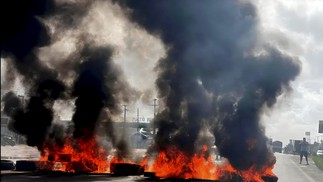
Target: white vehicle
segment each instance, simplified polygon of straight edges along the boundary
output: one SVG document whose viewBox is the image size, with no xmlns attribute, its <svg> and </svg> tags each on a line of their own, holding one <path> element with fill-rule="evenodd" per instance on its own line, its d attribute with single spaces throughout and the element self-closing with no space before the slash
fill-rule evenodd
<svg viewBox="0 0 323 182">
<path fill-rule="evenodd" d="M 323 156 L 323 150 L 321 149 L 319 150 L 317 150 L 316 155 L 321 156 Z"/>
</svg>

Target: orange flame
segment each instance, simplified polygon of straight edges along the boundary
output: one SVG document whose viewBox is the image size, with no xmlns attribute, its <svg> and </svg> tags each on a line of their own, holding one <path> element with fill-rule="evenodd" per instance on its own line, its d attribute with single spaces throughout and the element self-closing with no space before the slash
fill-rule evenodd
<svg viewBox="0 0 323 182">
<path fill-rule="evenodd" d="M 220 164 L 216 164 L 211 156 L 207 156 L 208 147 L 204 146 L 200 152 L 191 156 L 173 146 L 159 152 L 152 165 L 148 166 L 149 156 L 144 157 L 140 164 L 140 165 L 145 167 L 145 171 L 155 172 L 155 175 L 160 178 L 199 179 L 215 180 L 224 179 L 233 174 L 240 176 L 245 182 L 264 182 L 261 176 L 275 176 L 273 172 L 272 173 L 273 166 L 265 166 L 259 169 L 254 166 L 252 166 L 249 170 L 239 171 L 235 169 L 227 162 Z M 67 172 L 79 172 L 102 173 L 110 173 L 110 164 L 120 163 L 137 164 L 129 160 L 122 159 L 114 157 L 108 162 L 107 155 L 107 151 L 97 145 L 94 137 L 88 140 L 80 139 L 76 139 L 73 141 L 68 137 L 63 147 L 48 144 L 44 146 L 44 151 L 41 156 L 40 161 L 40 168 L 43 170 L 53 170 Z"/>
<path fill-rule="evenodd" d="M 263 182 L 265 181 L 261 178 L 264 176 L 268 176 L 275 177 L 275 174 L 272 172 L 273 166 L 268 167 L 256 168 L 255 166 L 251 166 L 249 170 L 241 171 L 237 171 L 237 173 L 245 180 L 243 181 L 250 182 Z"/>
<path fill-rule="evenodd" d="M 170 147 L 165 150 L 159 152 L 151 166 L 148 166 L 148 159 L 147 157 L 142 160 L 141 165 L 144 166 L 146 171 L 155 172 L 155 175 L 160 178 L 171 178 L 194 179 L 198 179 L 217 180 L 227 178 L 227 175 L 231 175 L 234 174 L 240 176 L 244 181 L 263 182 L 262 176 L 275 176 L 272 171 L 272 167 L 264 167 L 260 169 L 252 167 L 248 170 L 243 171 L 239 171 L 235 169 L 227 162 L 220 164 L 216 164 L 213 160 L 211 156 L 206 156 L 208 149 L 205 145 L 202 150 L 199 154 L 195 154 L 191 157 L 184 152 L 175 147 Z"/>
<path fill-rule="evenodd" d="M 57 170 L 67 172 L 75 172 L 82 171 L 80 172 L 100 173 L 104 173 L 108 171 L 107 152 L 101 147 L 97 146 L 96 142 L 94 138 L 88 140 L 80 139 L 76 139 L 73 141 L 70 139 L 68 137 L 63 147 L 60 147 L 56 145 L 45 144 L 44 151 L 41 156 L 40 161 L 40 168 L 43 170 Z"/>
<path fill-rule="evenodd" d="M 136 164 L 136 163 L 129 160 L 119 158 L 115 157 L 113 157 L 110 162 L 110 164 L 117 163 L 125 163 L 132 164 Z"/>
</svg>

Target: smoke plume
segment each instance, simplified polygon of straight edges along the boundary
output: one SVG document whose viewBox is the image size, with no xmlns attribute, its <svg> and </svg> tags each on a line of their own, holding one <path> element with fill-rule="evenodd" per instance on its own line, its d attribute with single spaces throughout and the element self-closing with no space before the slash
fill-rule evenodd
<svg viewBox="0 0 323 182">
<path fill-rule="evenodd" d="M 3 23 L 3 33 L 1 39 L 1 56 L 10 58 L 11 63 L 22 77 L 24 85 L 31 89 L 29 92 L 30 97 L 26 107 L 20 106 L 13 109 L 12 104 L 16 99 L 5 99 L 5 107 L 10 107 L 15 112 L 6 113 L 13 118 L 11 125 L 13 130 L 25 136 L 27 140 L 27 144 L 31 146 L 36 146 L 40 149 L 42 148 L 53 119 L 53 105 L 56 99 L 60 98 L 65 90 L 65 86 L 58 78 L 58 71 L 43 64 L 36 54 L 36 49 L 50 44 L 50 35 L 45 24 L 41 22 L 40 18 L 50 14 L 54 5 L 53 1 L 49 0 L 43 1 L 35 0 L 33 1 L 5 1 L 3 7 L 7 8 L 7 12 L 14 13 L 5 16 Z M 10 91 L 7 95 L 13 95 Z"/>
<path fill-rule="evenodd" d="M 45 0 L 34 0 L 32 1 L 5 1 L 4 5 L 12 14 L 5 16 L 3 24 L 4 29 L 1 35 L 1 56 L 8 59 L 14 70 L 18 70 L 16 76 L 22 78 L 24 87 L 29 88 L 26 105 L 22 104 L 20 99 L 12 92 L 7 93 L 2 99 L 6 114 L 12 118 L 10 125 L 12 130 L 26 137 L 28 146 L 37 146 L 41 152 L 46 142 L 57 142 L 54 138 L 61 139 L 65 136 L 62 125 L 58 123 L 53 123 L 55 102 L 70 101 L 75 98 L 75 111 L 72 117 L 74 127 L 72 137 L 76 139 L 93 139 L 97 133 L 97 128 L 100 122 L 107 122 L 107 136 L 113 141 L 114 147 L 118 148 L 118 139 L 113 131 L 112 121 L 114 116 L 121 113 L 120 107 L 122 103 L 127 103 L 136 98 L 139 93 L 129 86 L 121 70 L 112 60 L 115 48 L 105 42 L 98 42 L 96 36 L 89 33 L 84 20 L 97 1 L 91 1 Z M 52 54 L 53 45 L 63 39 L 74 46 L 71 53 L 66 55 Z M 125 145 L 120 146 L 120 150 L 127 153 Z M 49 55 L 40 54 L 44 49 Z M 70 39 L 66 35 L 71 35 L 74 40 Z"/>
<path fill-rule="evenodd" d="M 207 142 L 200 134 L 209 127 L 215 138 L 215 142 L 222 156 L 226 157 L 236 169 L 247 169 L 254 165 L 258 167 L 274 164 L 274 157 L 267 146 L 267 138 L 264 134 L 264 129 L 260 122 L 260 117 L 264 109 L 273 107 L 277 97 L 289 88 L 290 82 L 296 78 L 300 71 L 298 60 L 285 54 L 271 45 L 267 45 L 265 40 L 260 40 L 257 13 L 254 6 L 246 1 L 224 1 L 206 0 L 202 2 L 194 0 L 179 1 L 163 0 L 138 1 L 128 0 L 113 0 L 124 9 L 130 20 L 138 24 L 156 37 L 160 37 L 167 48 L 167 55 L 157 63 L 156 69 L 158 76 L 156 83 L 161 103 L 164 107 L 155 120 L 158 131 L 155 141 L 157 150 L 163 150 L 174 145 L 190 156 L 201 149 L 198 147 Z M 108 38 L 101 39 L 105 32 L 95 33 L 96 25 L 105 22 L 90 22 L 97 14 L 91 11 L 94 6 L 105 5 L 105 1 L 36 0 L 28 1 L 8 1 L 3 4 L 9 14 L 3 15 L 1 41 L 1 56 L 9 58 L 10 64 L 21 78 L 30 96 L 25 106 L 14 93 L 8 93 L 4 98 L 5 110 L 12 119 L 11 125 L 13 130 L 27 137 L 27 143 L 32 146 L 36 146 L 41 150 L 49 135 L 63 135 L 59 132 L 50 132 L 51 128 L 56 131 L 62 128 L 52 126 L 54 115 L 53 107 L 56 101 L 75 99 L 75 112 L 72 118 L 74 124 L 73 137 L 86 139 L 94 136 L 99 122 L 105 122 L 106 130 L 114 146 L 120 150 L 121 155 L 127 155 L 127 147 L 124 140 L 118 140 L 112 128 L 113 117 L 121 113 L 120 107 L 121 103 L 128 103 L 137 98 L 139 93 L 128 85 L 120 68 L 113 63 L 114 47 L 107 43 Z M 53 51 L 66 43 L 72 44 L 66 52 Z M 151 97 L 147 91 L 146 97 Z"/>
<path fill-rule="evenodd" d="M 112 51 L 111 47 L 97 47 L 85 46 L 81 53 L 81 57 L 82 61 L 79 66 L 77 70 L 78 74 L 79 75 L 74 84 L 72 95 L 77 98 L 75 102 L 75 112 L 72 119 L 75 127 L 74 134 L 75 138 L 82 137 L 93 137 L 96 125 L 100 115 L 104 108 L 108 107 L 110 111 L 119 111 L 116 99 L 114 95 L 117 91 L 115 87 L 114 82 L 118 82 L 118 77 L 119 73 L 111 61 Z M 91 132 L 89 133 L 83 133 L 85 132 Z"/>
<path fill-rule="evenodd" d="M 129 18 L 153 34 L 158 35 L 169 48 L 165 59 L 160 60 L 156 68 L 159 74 L 156 84 L 159 92 L 159 96 L 165 103 L 165 109 L 157 115 L 156 123 L 158 130 L 156 141 L 157 148 L 161 150 L 174 145 L 178 147 L 189 155 L 197 150 L 198 134 L 205 125 L 210 126 L 215 137 L 215 143 L 219 149 L 221 155 L 229 159 L 230 163 L 237 169 L 247 169 L 254 165 L 258 167 L 265 165 L 272 165 L 274 161 L 274 156 L 267 147 L 267 139 L 264 133 L 264 129 L 260 123 L 260 116 L 265 106 L 270 108 L 276 103 L 276 97 L 288 88 L 290 82 L 299 74 L 300 68 L 296 59 L 288 56 L 271 46 L 259 43 L 258 36 L 259 31 L 257 26 L 258 22 L 257 13 L 253 5 L 245 1 L 217 1 L 209 0 L 201 2 L 193 0 L 181 1 L 159 0 L 143 1 L 122 0 L 117 2 L 130 11 Z"/>
</svg>

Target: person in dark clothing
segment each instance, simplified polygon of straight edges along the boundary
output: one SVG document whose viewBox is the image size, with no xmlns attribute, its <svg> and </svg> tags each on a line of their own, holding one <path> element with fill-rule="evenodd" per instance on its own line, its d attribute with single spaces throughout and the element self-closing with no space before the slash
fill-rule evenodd
<svg viewBox="0 0 323 182">
<path fill-rule="evenodd" d="M 306 138 L 303 138 L 303 140 L 300 144 L 300 164 L 302 163 L 302 159 L 304 155 L 307 163 L 307 165 L 309 165 L 308 160 L 308 145 L 309 145 L 307 141 L 306 143 Z"/>
</svg>

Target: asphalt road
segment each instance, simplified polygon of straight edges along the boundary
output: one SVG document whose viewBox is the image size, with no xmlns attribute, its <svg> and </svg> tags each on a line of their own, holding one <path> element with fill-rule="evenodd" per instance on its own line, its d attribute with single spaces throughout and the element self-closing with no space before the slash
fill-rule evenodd
<svg viewBox="0 0 323 182">
<path fill-rule="evenodd" d="M 303 160 L 302 164 L 299 164 L 299 156 L 297 155 L 291 155 L 275 153 L 275 154 L 277 161 L 275 167 L 273 171 L 277 175 L 279 179 L 278 181 L 281 182 L 322 182 L 323 180 L 323 171 L 322 171 L 315 166 L 314 162 L 310 159 L 309 160 L 309 165 L 306 165 L 306 162 L 304 157 Z"/>
<path fill-rule="evenodd" d="M 47 182 L 51 182 L 78 181 L 83 181 L 85 182 L 90 181 L 95 182 L 112 181 L 110 182 L 118 181 L 122 182 L 137 181 L 139 182 L 144 181 L 153 181 L 151 180 L 147 180 L 142 176 L 131 176 L 119 177 L 108 175 L 84 175 L 56 174 L 40 175 L 36 173 L 26 173 L 7 171 L 1 171 L 1 181 L 10 182 L 20 182 L 24 181 L 29 182 L 39 182 L 43 181 Z M 277 162 L 274 169 L 274 173 L 278 176 L 280 182 L 322 182 L 323 176 L 323 171 L 317 168 L 312 160 L 309 160 L 309 165 L 305 165 L 305 162 L 303 161 L 304 164 L 299 164 L 299 156 L 280 154 L 276 153 Z M 171 181 L 170 179 L 165 181 Z"/>
<path fill-rule="evenodd" d="M 56 175 L 58 174 L 52 175 L 40 175 L 31 173 L 21 174 L 23 173 L 18 174 L 14 174 L 10 173 L 12 174 L 2 174 L 1 177 L 1 181 L 8 182 L 65 182 L 69 181 L 92 182 L 117 182 L 117 181 L 121 182 L 125 182 L 142 181 L 143 179 L 142 177 L 136 176 L 117 177 L 108 175 Z"/>
</svg>

